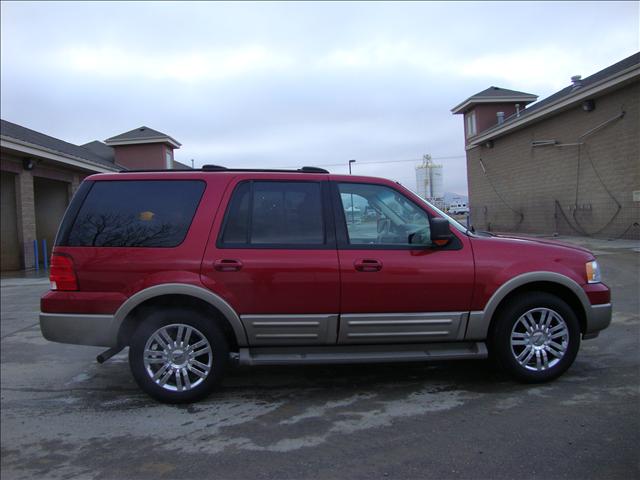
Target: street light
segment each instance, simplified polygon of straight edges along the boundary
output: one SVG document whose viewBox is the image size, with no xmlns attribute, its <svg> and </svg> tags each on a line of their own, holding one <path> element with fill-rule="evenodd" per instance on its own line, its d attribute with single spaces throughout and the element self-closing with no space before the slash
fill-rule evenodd
<svg viewBox="0 0 640 480">
<path fill-rule="evenodd" d="M 352 163 L 354 163 L 357 161 L 354 159 L 352 159 L 348 161 L 349 171 L 350 176 L 352 173 L 352 166 L 351 168 Z"/>
</svg>

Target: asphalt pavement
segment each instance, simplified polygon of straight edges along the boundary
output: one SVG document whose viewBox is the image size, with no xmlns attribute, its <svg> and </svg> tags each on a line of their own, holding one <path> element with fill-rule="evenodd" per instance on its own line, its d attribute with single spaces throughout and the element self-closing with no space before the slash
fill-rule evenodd
<svg viewBox="0 0 640 480">
<path fill-rule="evenodd" d="M 153 401 L 138 389 L 130 374 L 125 351 L 101 366 L 94 361 L 101 348 L 55 344 L 42 339 L 38 325 L 39 296 L 48 288 L 45 278 L 1 279 L 1 479 L 49 479 L 373 479 L 464 478 L 625 479 L 640 478 L 640 245 L 636 242 L 569 239 L 594 249 L 601 264 L 604 280 L 613 290 L 614 318 L 611 326 L 596 339 L 584 341 L 575 364 L 563 377 L 551 383 L 531 386 L 515 383 L 484 361 L 331 366 L 238 368 L 231 371 L 220 390 L 202 402 L 187 406 L 166 406 Z"/>
</svg>

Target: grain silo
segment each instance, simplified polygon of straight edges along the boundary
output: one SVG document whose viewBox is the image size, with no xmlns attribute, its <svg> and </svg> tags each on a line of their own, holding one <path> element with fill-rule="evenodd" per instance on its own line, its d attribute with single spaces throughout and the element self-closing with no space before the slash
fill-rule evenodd
<svg viewBox="0 0 640 480">
<path fill-rule="evenodd" d="M 443 203 L 444 193 L 443 166 L 439 164 L 434 164 L 429 154 L 423 156 L 423 164 L 416 166 L 417 194 L 422 197 L 436 204 Z"/>
</svg>

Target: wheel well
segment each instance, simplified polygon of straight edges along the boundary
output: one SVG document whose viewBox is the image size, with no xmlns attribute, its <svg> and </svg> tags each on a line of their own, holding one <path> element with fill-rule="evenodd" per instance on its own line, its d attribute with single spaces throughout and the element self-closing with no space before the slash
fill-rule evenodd
<svg viewBox="0 0 640 480">
<path fill-rule="evenodd" d="M 577 316 L 582 334 L 586 331 L 586 313 L 579 299 L 571 289 L 561 284 L 552 282 L 532 282 L 516 288 L 507 294 L 499 303 L 492 316 L 488 332 L 492 332 L 493 326 L 501 310 L 505 308 L 511 300 L 521 295 L 533 292 L 544 292 L 558 297 L 567 303 Z"/>
<path fill-rule="evenodd" d="M 126 316 L 119 329 L 118 336 L 119 345 L 125 346 L 129 345 L 129 341 L 135 330 L 142 320 L 151 310 L 159 308 L 174 307 L 196 310 L 213 319 L 220 325 L 228 341 L 230 351 L 238 351 L 238 346 L 237 341 L 232 327 L 224 315 L 217 309 L 207 302 L 198 298 L 187 295 L 177 294 L 163 295 L 151 298 L 138 305 Z"/>
</svg>

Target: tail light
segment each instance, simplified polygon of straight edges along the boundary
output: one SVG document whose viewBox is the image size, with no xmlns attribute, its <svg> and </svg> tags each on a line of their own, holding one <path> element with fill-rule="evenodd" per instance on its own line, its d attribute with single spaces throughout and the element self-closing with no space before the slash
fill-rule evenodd
<svg viewBox="0 0 640 480">
<path fill-rule="evenodd" d="M 50 274 L 50 282 L 51 290 L 72 291 L 78 291 L 78 283 L 72 258 L 67 256 L 57 254 L 53 254 L 51 259 Z"/>
</svg>

